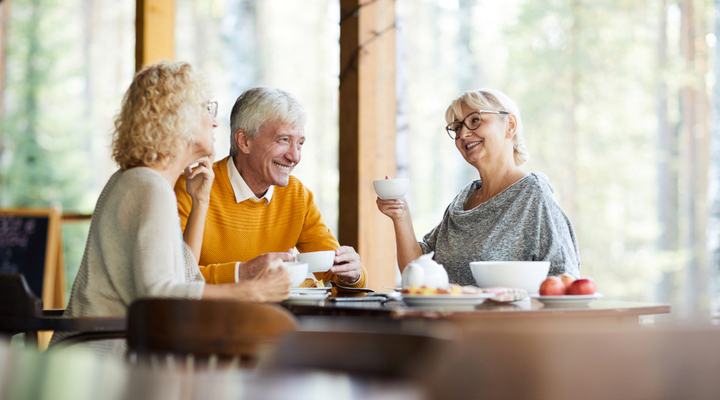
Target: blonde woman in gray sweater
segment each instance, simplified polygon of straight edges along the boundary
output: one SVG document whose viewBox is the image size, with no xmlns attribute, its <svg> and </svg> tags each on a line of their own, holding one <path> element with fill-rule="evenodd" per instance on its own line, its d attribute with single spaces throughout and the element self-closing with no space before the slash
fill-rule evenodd
<svg viewBox="0 0 720 400">
<path fill-rule="evenodd" d="M 132 301 L 146 297 L 170 297 L 200 299 L 229 299 L 249 301 L 281 301 L 289 295 L 290 279 L 278 255 L 264 255 L 251 261 L 259 272 L 255 279 L 234 284 L 206 285 L 197 264 L 202 237 L 189 237 L 184 239 L 194 245 L 190 247 L 183 240 L 173 187 L 182 171 L 186 171 L 187 189 L 194 201 L 190 219 L 202 229 L 213 179 L 212 162 L 217 103 L 210 101 L 202 74 L 185 63 L 161 63 L 146 67 L 136 75 L 124 97 L 121 110 L 116 119 L 113 137 L 113 156 L 120 168 L 110 179 L 101 193 L 94 211 L 84 254 L 65 314 L 70 317 L 95 316 L 125 316 Z M 98 350 L 122 356 L 125 349 L 124 340 L 94 342 L 88 345 Z M 58 333 L 52 338 L 54 342 L 72 333 Z M 198 166 L 191 170 L 188 166 L 197 162 Z"/>
<path fill-rule="evenodd" d="M 376 199 L 380 211 L 392 219 L 396 237 L 398 265 L 402 271 L 407 264 L 424 253 L 434 252 L 434 259 L 446 268 L 451 283 L 472 286 L 475 282 L 468 264 L 472 261 L 502 261 L 542 260 L 551 262 L 549 275 L 567 273 L 578 277 L 580 269 L 579 251 L 571 222 L 553 197 L 553 188 L 547 176 L 539 172 L 525 173 L 519 166 L 530 158 L 523 137 L 523 128 L 519 108 L 507 95 L 493 88 L 465 92 L 451 103 L 446 112 L 446 131 L 465 160 L 479 172 L 479 178 L 464 187 L 447 208 L 440 224 L 418 242 L 415 236 L 406 199 L 392 200 Z"/>
</svg>

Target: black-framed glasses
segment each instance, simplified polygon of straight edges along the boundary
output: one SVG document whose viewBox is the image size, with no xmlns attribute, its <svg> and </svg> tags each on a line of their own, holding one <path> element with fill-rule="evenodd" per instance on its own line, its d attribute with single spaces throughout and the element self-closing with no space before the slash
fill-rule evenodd
<svg viewBox="0 0 720 400">
<path fill-rule="evenodd" d="M 467 129 L 472 130 L 477 129 L 481 124 L 481 114 L 501 114 L 508 115 L 509 113 L 505 111 L 496 111 L 481 110 L 470 113 L 461 121 L 455 121 L 449 124 L 445 128 L 447 132 L 451 139 L 455 140 L 458 136 L 461 129 L 462 129 L 463 124 Z"/>
<path fill-rule="evenodd" d="M 212 102 L 205 103 L 206 108 L 210 115 L 214 118 L 217 116 L 218 108 L 218 102 L 216 101 L 210 101 Z"/>
</svg>

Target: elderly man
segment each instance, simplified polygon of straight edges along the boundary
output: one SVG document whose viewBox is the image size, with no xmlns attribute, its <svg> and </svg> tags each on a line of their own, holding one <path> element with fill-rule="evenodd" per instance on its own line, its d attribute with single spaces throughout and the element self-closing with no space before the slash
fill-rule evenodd
<svg viewBox="0 0 720 400">
<path fill-rule="evenodd" d="M 213 164 L 215 177 L 210 193 L 210 199 L 205 223 L 199 262 L 203 275 L 208 283 L 234 282 L 253 278 L 258 271 L 254 271 L 254 263 L 244 263 L 264 253 L 280 253 L 285 261 L 293 260 L 288 249 L 296 248 L 300 252 L 335 250 L 335 264 L 327 273 L 315 273 L 317 279 L 332 280 L 344 286 L 361 287 L 366 286 L 366 273 L 355 250 L 348 246 L 341 246 L 324 223 L 312 193 L 291 172 L 300 161 L 302 148 L 305 140 L 304 127 L 306 115 L 301 103 L 291 94 L 275 88 L 255 87 L 244 92 L 236 101 L 231 114 L 231 145 L 230 156 Z M 185 232 L 193 201 L 187 193 L 185 179 L 179 179 L 175 187 L 182 227 Z"/>
</svg>

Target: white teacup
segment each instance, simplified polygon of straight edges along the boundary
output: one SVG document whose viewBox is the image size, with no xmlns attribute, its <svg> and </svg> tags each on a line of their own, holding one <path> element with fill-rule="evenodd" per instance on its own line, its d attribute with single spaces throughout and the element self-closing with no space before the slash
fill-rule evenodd
<svg viewBox="0 0 720 400">
<path fill-rule="evenodd" d="M 296 258 L 299 262 L 308 263 L 308 272 L 312 273 L 319 272 L 326 272 L 334 265 L 335 251 L 330 250 L 328 251 L 321 251 L 302 253 L 298 254 Z"/>
<path fill-rule="evenodd" d="M 304 262 L 284 262 L 283 266 L 290 274 L 292 287 L 298 286 L 303 283 L 307 276 L 308 270 L 308 263 Z"/>
<path fill-rule="evenodd" d="M 382 179 L 380 180 L 374 180 L 373 183 L 374 189 L 376 193 L 381 199 L 385 200 L 400 199 L 407 193 L 409 186 L 409 179 Z"/>
</svg>

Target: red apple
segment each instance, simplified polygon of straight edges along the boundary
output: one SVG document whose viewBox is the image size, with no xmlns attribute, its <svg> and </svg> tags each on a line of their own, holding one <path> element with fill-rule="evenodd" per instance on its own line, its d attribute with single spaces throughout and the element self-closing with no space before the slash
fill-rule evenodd
<svg viewBox="0 0 720 400">
<path fill-rule="evenodd" d="M 555 276 L 551 276 L 544 281 L 542 283 L 539 290 L 539 294 L 542 296 L 561 296 L 565 294 L 565 286 L 561 279 Z"/>
<path fill-rule="evenodd" d="M 596 285 L 594 281 L 590 278 L 584 278 L 582 279 L 578 279 L 573 282 L 567 292 L 568 295 L 590 295 L 595 293 L 596 289 Z"/>
<path fill-rule="evenodd" d="M 561 279 L 565 286 L 566 290 L 567 291 L 571 285 L 576 279 L 574 276 L 567 274 L 562 274 L 558 276 Z"/>
</svg>

